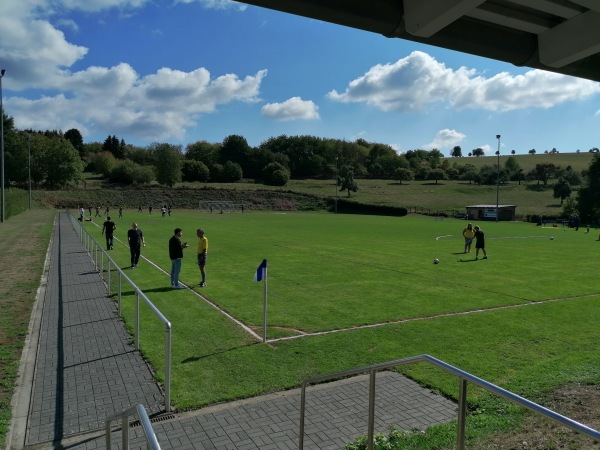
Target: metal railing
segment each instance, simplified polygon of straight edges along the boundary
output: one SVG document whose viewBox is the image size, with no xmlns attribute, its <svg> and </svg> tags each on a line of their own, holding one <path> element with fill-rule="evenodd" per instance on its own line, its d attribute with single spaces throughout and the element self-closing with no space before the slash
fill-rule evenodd
<svg viewBox="0 0 600 450">
<path fill-rule="evenodd" d="M 375 394 L 376 382 L 376 372 L 402 365 L 406 365 L 421 362 L 426 362 L 457 376 L 459 380 L 457 439 L 457 450 L 465 450 L 465 436 L 467 405 L 467 383 L 470 382 L 490 392 L 548 418 L 575 431 L 589 436 L 596 440 L 600 439 L 600 432 L 559 414 L 553 411 L 504 389 L 428 355 L 420 355 L 345 371 L 312 377 L 303 381 L 301 388 L 301 405 L 300 418 L 299 449 L 303 450 L 306 400 L 306 389 L 307 385 L 368 372 L 370 376 L 367 448 L 372 450 L 374 442 Z"/>
<path fill-rule="evenodd" d="M 106 260 L 107 279 L 106 281 L 108 294 L 112 295 L 111 286 L 111 267 L 114 267 L 118 277 L 118 290 L 117 294 L 118 304 L 118 315 L 122 316 L 122 285 L 123 279 L 134 291 L 135 297 L 134 332 L 134 342 L 136 350 L 140 350 L 140 299 L 143 301 L 165 326 L 166 335 L 165 338 L 165 378 L 164 382 L 165 400 L 165 412 L 171 412 L 170 399 L 171 395 L 171 362 L 172 358 L 171 351 L 172 329 L 171 323 L 140 289 L 121 269 L 112 259 L 104 249 L 78 221 L 70 212 L 67 212 L 68 216 L 82 243 L 92 258 L 96 269 L 104 280 L 104 265 Z"/>
<path fill-rule="evenodd" d="M 112 446 L 111 437 L 112 429 L 111 425 L 113 421 L 121 419 L 122 439 L 121 450 L 129 450 L 129 417 L 136 413 L 137 413 L 141 425 L 143 430 L 147 449 L 160 450 L 161 448 L 149 418 L 143 405 L 140 403 L 125 410 L 106 419 L 105 426 L 106 431 L 105 435 L 106 443 L 106 449 L 111 450 Z"/>
</svg>

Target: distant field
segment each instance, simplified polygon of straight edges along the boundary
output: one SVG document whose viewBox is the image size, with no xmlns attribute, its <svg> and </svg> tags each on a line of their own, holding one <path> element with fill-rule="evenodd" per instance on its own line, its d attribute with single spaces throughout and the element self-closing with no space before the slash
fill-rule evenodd
<svg viewBox="0 0 600 450">
<path fill-rule="evenodd" d="M 543 153 L 532 155 L 510 155 L 509 151 L 501 150 L 500 161 L 500 165 L 503 167 L 508 157 L 512 156 L 516 159 L 522 169 L 527 172 L 535 168 L 535 164 L 541 164 L 550 163 L 563 168 L 570 166 L 576 171 L 587 169 L 592 159 L 594 154 L 586 151 L 578 153 L 560 153 L 552 155 Z M 445 158 L 452 163 L 456 162 L 460 164 L 472 164 L 478 168 L 484 165 L 497 165 L 497 156 L 491 155 L 489 156 L 453 158 Z"/>
<path fill-rule="evenodd" d="M 488 260 L 474 261 L 474 254 L 463 255 L 462 221 L 413 216 L 401 218 L 304 213 L 207 214 L 174 212 L 172 219 L 127 211 L 118 222 L 117 237 L 122 239 L 132 220 L 137 220 L 147 239 L 143 255 L 168 272 L 167 242 L 176 226 L 184 228 L 184 238 L 193 246 L 185 251 L 181 280 L 193 289 L 173 292 L 169 287 L 168 275 L 144 261 L 136 270 L 129 269 L 128 249 L 120 244 L 110 254 L 173 323 L 173 403 L 183 409 L 295 387 L 306 377 L 426 353 L 529 397 L 571 381 L 600 382 L 600 372 L 589 367 L 600 367 L 597 345 L 600 333 L 594 319 L 600 311 L 600 293 L 587 261 L 596 261 L 596 231 L 543 228 L 521 223 L 482 223 L 487 235 Z M 267 347 L 203 301 L 192 290 L 201 294 L 260 334 L 262 330 L 263 285 L 250 281 L 261 259 L 268 258 L 268 337 L 275 340 Z M 142 314 L 142 348 L 161 378 L 164 373 L 164 328 L 146 312 Z M 208 287 L 198 288 L 199 272 L 194 263 L 195 227 L 205 227 L 209 240 Z M 408 369 L 414 377 L 455 398 L 457 382 L 423 366 Z M 132 324 L 132 297 L 127 295 L 124 302 L 125 319 Z M 474 408 L 485 396 L 475 391 L 471 393 Z M 98 227 L 86 222 L 86 227 L 102 242 Z M 432 264 L 434 257 L 442 260 L 439 265 Z"/>
</svg>

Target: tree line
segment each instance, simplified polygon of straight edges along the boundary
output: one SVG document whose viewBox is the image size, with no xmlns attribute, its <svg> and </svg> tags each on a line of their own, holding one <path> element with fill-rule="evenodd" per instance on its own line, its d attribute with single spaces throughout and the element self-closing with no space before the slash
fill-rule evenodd
<svg viewBox="0 0 600 450">
<path fill-rule="evenodd" d="M 509 156 L 502 167 L 487 165 L 477 168 L 468 162 L 462 163 L 460 147 L 456 146 L 451 153 L 454 158 L 444 158 L 439 150 L 414 149 L 399 155 L 390 145 L 369 142 L 363 139 L 352 141 L 305 136 L 280 136 L 269 138 L 256 147 L 251 147 L 242 135 L 229 135 L 220 143 L 199 141 L 183 146 L 166 143 L 154 143 L 144 147 L 134 146 L 111 134 L 102 142 L 85 143 L 79 130 L 71 129 L 66 132 L 52 130 L 40 131 L 16 129 L 12 118 L 3 114 L 5 141 L 5 185 L 26 185 L 31 168 L 31 180 L 35 185 L 56 188 L 84 183 L 84 171 L 100 174 L 110 182 L 126 185 L 131 184 L 143 185 L 154 182 L 171 187 L 180 182 L 211 182 L 234 183 L 244 179 L 268 185 L 283 186 L 291 179 L 335 179 L 340 191 L 357 192 L 359 179 L 395 179 L 399 184 L 413 180 L 430 180 L 436 183 L 442 180 L 457 180 L 484 185 L 505 184 L 511 182 L 536 182 L 543 187 L 553 180 L 554 196 L 562 201 L 569 199 L 566 209 L 578 211 L 582 217 L 600 217 L 600 207 L 593 198 L 600 204 L 600 191 L 595 192 L 596 182 L 592 177 L 598 176 L 597 186 L 600 190 L 600 169 L 597 173 L 593 169 L 598 157 L 594 157 L 589 170 L 581 172 L 544 163 L 525 173 L 514 156 Z M 570 198 L 574 188 L 584 184 L 578 191 L 578 201 Z"/>
</svg>

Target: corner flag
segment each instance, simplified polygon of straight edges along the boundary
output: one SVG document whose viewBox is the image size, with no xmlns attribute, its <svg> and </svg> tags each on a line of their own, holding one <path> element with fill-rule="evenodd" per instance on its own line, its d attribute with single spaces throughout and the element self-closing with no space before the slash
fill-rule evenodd
<svg viewBox="0 0 600 450">
<path fill-rule="evenodd" d="M 263 280 L 266 271 L 267 265 L 267 261 L 268 260 L 264 259 L 259 266 L 256 271 L 253 281 L 255 282 L 259 282 Z"/>
</svg>

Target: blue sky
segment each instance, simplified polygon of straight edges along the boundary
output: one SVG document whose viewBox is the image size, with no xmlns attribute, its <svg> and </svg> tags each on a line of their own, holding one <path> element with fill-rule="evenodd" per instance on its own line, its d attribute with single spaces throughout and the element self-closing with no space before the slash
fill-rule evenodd
<svg viewBox="0 0 600 450">
<path fill-rule="evenodd" d="M 600 83 L 539 71 L 304 18 L 226 0 L 7 0 L 0 2 L 0 67 L 7 70 L 2 80 L 4 109 L 19 129 L 80 129 L 85 142 L 100 141 L 113 134 L 131 144 L 144 146 L 157 141 L 185 145 L 198 141 L 220 142 L 230 134 L 243 135 L 253 147 L 271 137 L 281 135 L 309 135 L 354 141 L 359 138 L 391 145 L 398 151 L 438 148 L 446 156 L 455 145 L 460 145 L 465 155 L 478 146 L 491 155 L 497 148 L 496 134 L 501 134 L 501 153 L 525 153 L 534 147 L 538 153 L 555 148 L 564 153 L 600 147 Z"/>
</svg>

